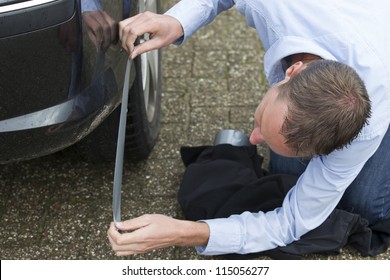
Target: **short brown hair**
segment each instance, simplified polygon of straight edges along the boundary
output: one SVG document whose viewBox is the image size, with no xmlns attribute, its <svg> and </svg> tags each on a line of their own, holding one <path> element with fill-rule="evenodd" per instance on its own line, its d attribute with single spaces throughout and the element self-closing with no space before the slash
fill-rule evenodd
<svg viewBox="0 0 390 280">
<path fill-rule="evenodd" d="M 326 155 L 351 143 L 366 124 L 371 114 L 371 104 L 364 83 L 355 70 L 344 64 L 329 60 L 318 60 L 311 63 L 299 73 L 293 76 L 286 83 L 279 85 L 280 91 L 278 97 L 286 100 L 288 108 L 286 116 L 280 132 L 286 140 L 285 144 L 296 152 L 305 156 Z"/>
</svg>

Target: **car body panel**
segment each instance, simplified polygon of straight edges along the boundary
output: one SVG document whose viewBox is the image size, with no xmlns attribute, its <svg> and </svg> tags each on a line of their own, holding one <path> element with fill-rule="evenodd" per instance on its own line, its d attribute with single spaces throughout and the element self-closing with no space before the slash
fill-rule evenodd
<svg viewBox="0 0 390 280">
<path fill-rule="evenodd" d="M 45 0 L 15 1 L 8 1 L 0 0 L 0 15 L 1 21 L 0 38 L 20 35 L 60 24 L 70 19 L 74 13 L 77 2 L 73 0 Z"/>
<path fill-rule="evenodd" d="M 101 19 L 97 11 L 90 11 L 87 4 L 91 4 L 100 7 L 107 7 L 105 11 L 115 23 L 130 15 L 129 6 L 131 1 L 113 0 L 102 1 L 92 0 L 59 0 L 41 4 L 39 15 L 55 10 L 52 6 L 58 3 L 57 10 L 65 6 L 73 7 L 73 11 L 66 10 L 67 17 L 54 16 L 48 21 L 42 21 L 32 29 L 19 28 L 16 33 L 2 32 L 0 38 L 0 163 L 33 158 L 52 153 L 75 143 L 92 131 L 98 125 L 119 105 L 124 78 L 124 72 L 127 60 L 127 54 L 121 50 L 117 37 L 111 38 L 110 45 L 103 47 L 92 40 L 90 21 L 97 21 Z M 2 12 L 0 19 L 7 13 L 7 24 L 11 23 L 9 12 Z M 18 9 L 17 13 L 22 14 L 23 9 Z M 8 6 L 0 6 L 0 9 Z M 45 10 L 47 4 L 49 9 Z"/>
</svg>

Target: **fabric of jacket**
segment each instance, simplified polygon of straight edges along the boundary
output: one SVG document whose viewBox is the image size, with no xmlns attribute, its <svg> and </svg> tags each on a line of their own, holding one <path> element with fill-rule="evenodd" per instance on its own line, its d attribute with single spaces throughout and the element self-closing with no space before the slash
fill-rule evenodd
<svg viewBox="0 0 390 280">
<path fill-rule="evenodd" d="M 226 218 L 234 214 L 240 214 L 246 211 L 253 212 L 261 211 L 266 212 L 281 206 L 284 198 L 290 188 L 295 185 L 297 177 L 283 174 L 270 174 L 262 168 L 263 158 L 257 152 L 256 146 L 248 146 L 238 147 L 227 144 L 213 146 L 187 147 L 181 147 L 181 157 L 186 168 L 178 194 L 178 199 L 186 219 L 196 221 L 217 218 Z M 229 259 L 247 259 L 262 256 L 266 256 L 276 259 L 301 259 L 310 254 L 338 254 L 343 247 L 348 244 L 354 247 L 364 256 L 374 256 L 386 251 L 390 244 L 390 219 L 370 226 L 367 221 L 357 214 L 344 211 L 336 208 L 320 226 L 304 235 L 298 240 L 286 246 L 262 252 L 255 252 L 244 255 L 232 253 L 223 256 Z"/>
</svg>

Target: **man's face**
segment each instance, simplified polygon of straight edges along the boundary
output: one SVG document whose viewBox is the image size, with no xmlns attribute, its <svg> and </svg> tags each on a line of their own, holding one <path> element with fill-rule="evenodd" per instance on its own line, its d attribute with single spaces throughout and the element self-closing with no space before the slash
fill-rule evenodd
<svg viewBox="0 0 390 280">
<path fill-rule="evenodd" d="M 256 145 L 264 142 L 268 144 L 269 148 L 279 155 L 290 157 L 297 157 L 296 152 L 289 148 L 285 143 L 285 139 L 280 132 L 287 112 L 287 105 L 286 103 L 276 98 L 279 92 L 278 86 L 275 86 L 270 88 L 256 110 L 254 116 L 254 128 L 250 136 L 250 140 L 251 144 Z"/>
<path fill-rule="evenodd" d="M 254 117 L 255 119 L 255 125 L 250 137 L 251 144 L 256 145 L 264 142 L 268 144 L 269 148 L 277 154 L 288 157 L 304 157 L 305 155 L 298 153 L 290 148 L 285 144 L 286 140 L 280 132 L 287 113 L 287 104 L 283 101 L 277 98 L 279 91 L 279 85 L 288 82 L 291 77 L 305 69 L 308 66 L 301 61 L 298 61 L 293 64 L 286 70 L 285 79 L 272 87 L 268 91 L 256 110 Z"/>
</svg>

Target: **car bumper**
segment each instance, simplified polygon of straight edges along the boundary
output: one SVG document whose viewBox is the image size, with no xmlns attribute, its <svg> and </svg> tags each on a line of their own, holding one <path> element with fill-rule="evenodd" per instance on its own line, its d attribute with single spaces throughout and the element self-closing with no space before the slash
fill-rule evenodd
<svg viewBox="0 0 390 280">
<path fill-rule="evenodd" d="M 26 22 L 15 27 L 12 34 L 3 30 L 0 34 L 0 163 L 29 159 L 49 154 L 70 146 L 83 138 L 101 123 L 120 103 L 121 93 L 127 56 L 125 52 L 120 52 L 120 46 L 114 42 L 104 51 L 94 45 L 87 36 L 79 1 L 71 0 L 47 1 L 51 12 L 52 5 L 58 4 L 58 15 L 62 15 L 64 10 L 61 5 L 65 3 L 69 4 L 65 18 L 57 17 L 53 12 L 47 13 L 42 11 L 43 5 L 0 14 L 0 18 L 11 27 L 12 17 L 26 15 L 44 15 L 43 21 L 37 19 L 34 26 L 26 16 Z M 118 14 L 111 14 L 117 22 L 123 16 L 118 8 Z M 122 1 L 115 1 L 117 7 Z"/>
<path fill-rule="evenodd" d="M 0 121 L 0 147 L 7 147 L 7 149 L 0 148 L 0 163 L 5 163 L 17 160 L 24 160 L 41 156 L 55 152 L 73 144 L 83 138 L 99 124 L 116 108 L 120 101 L 120 96 L 112 69 L 108 69 L 86 89 L 82 92 L 74 97 L 60 104 L 38 111 L 24 115 Z"/>
</svg>

